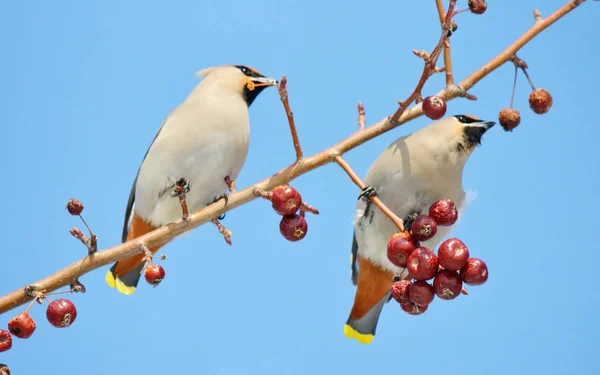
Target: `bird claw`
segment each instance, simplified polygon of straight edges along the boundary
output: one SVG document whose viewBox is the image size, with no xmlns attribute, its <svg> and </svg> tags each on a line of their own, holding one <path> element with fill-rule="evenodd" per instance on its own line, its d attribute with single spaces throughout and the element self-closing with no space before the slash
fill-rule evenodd
<svg viewBox="0 0 600 375">
<path fill-rule="evenodd" d="M 367 200 L 378 195 L 378 193 L 377 189 L 371 186 L 366 186 L 361 192 L 359 195 L 358 199 L 360 200 L 361 199 Z"/>
<path fill-rule="evenodd" d="M 228 193 L 224 193 L 219 196 L 215 197 L 211 204 L 223 199 L 225 200 L 225 205 L 227 205 L 228 201 L 229 194 Z M 218 217 L 218 220 L 222 220 L 226 217 L 226 213 L 224 213 Z"/>
<path fill-rule="evenodd" d="M 175 184 L 173 193 L 170 195 L 173 197 L 178 197 L 185 194 L 189 192 L 191 187 L 190 184 L 189 179 L 183 177 L 178 180 L 177 180 Z"/>
<path fill-rule="evenodd" d="M 419 215 L 419 213 L 415 212 L 411 214 L 409 214 L 406 216 L 405 216 L 403 220 L 404 228 L 409 228 Z"/>
</svg>

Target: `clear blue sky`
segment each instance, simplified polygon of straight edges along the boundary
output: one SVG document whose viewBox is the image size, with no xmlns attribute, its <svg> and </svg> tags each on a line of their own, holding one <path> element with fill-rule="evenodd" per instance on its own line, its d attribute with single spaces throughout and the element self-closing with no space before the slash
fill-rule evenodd
<svg viewBox="0 0 600 375">
<path fill-rule="evenodd" d="M 156 290 L 143 283 L 134 297 L 121 296 L 104 284 L 105 267 L 82 277 L 89 293 L 71 296 L 80 312 L 73 326 L 59 331 L 45 322 L 45 307 L 33 307 L 38 329 L 29 340 L 15 339 L 13 349 L 0 355 L 16 374 L 189 374 L 355 374 L 395 372 L 467 374 L 593 374 L 600 362 L 597 352 L 599 304 L 593 288 L 598 261 L 599 151 L 597 41 L 594 37 L 600 4 L 589 1 L 527 45 L 519 55 L 528 62 L 535 85 L 551 90 L 555 103 L 548 115 L 537 116 L 528 109 L 526 80 L 520 76 L 515 104 L 522 114 L 522 125 L 511 134 L 497 127 L 488 133 L 466 167 L 463 185 L 476 196 L 455 232 L 490 268 L 489 282 L 452 302 L 437 300 L 423 316 L 409 316 L 392 302 L 384 309 L 373 344 L 366 346 L 345 338 L 342 331 L 354 297 L 349 268 L 353 210 L 359 190 L 337 166 L 329 165 L 293 181 L 306 200 L 320 209 L 322 215 L 309 217 L 309 235 L 299 243 L 288 243 L 278 232 L 279 218 L 265 201 L 257 201 L 230 212 L 224 222 L 234 233 L 232 248 L 226 245 L 213 226 L 204 226 L 165 247 L 167 278 Z M 195 71 L 220 64 L 248 64 L 273 77 L 288 76 L 291 100 L 305 154 L 312 154 L 356 131 L 356 101 L 364 101 L 369 124 L 396 110 L 396 101 L 409 95 L 423 66 L 410 49 L 431 49 L 440 33 L 434 1 L 333 2 L 289 1 L 222 1 L 117 1 L 5 2 L 0 13 L 3 133 L 0 140 L 5 192 L 0 198 L 4 214 L 1 255 L 0 294 L 36 281 L 83 256 L 86 250 L 67 233 L 71 225 L 82 226 L 63 209 L 71 195 L 85 202 L 85 217 L 99 235 L 102 249 L 119 243 L 125 204 L 137 167 L 163 119 L 196 85 Z M 454 73 L 459 80 L 494 56 L 533 23 L 532 9 L 538 7 L 545 16 L 566 0 L 491 2 L 485 16 L 461 14 L 453 41 Z M 237 185 L 246 187 L 289 164 L 294 158 L 287 122 L 275 89 L 268 89 L 251 107 L 251 148 Z M 480 99 L 450 101 L 448 114 L 467 113 L 492 121 L 509 102 L 514 68 L 506 64 L 470 91 Z M 347 153 L 346 157 L 360 175 L 390 142 L 429 123 L 423 117 Z M 423 94 L 435 93 L 444 84 L 442 74 L 431 80 Z M 2 326 L 20 310 L 1 315 Z"/>
</svg>

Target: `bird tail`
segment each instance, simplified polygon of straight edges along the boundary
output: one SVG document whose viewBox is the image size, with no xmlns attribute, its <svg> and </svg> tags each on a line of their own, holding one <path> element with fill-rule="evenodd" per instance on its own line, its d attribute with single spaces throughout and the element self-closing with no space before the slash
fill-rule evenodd
<svg viewBox="0 0 600 375">
<path fill-rule="evenodd" d="M 134 294 L 145 265 L 144 260 L 145 254 L 139 253 L 127 258 L 120 260 L 114 264 L 106 274 L 105 279 L 107 284 L 111 287 L 116 288 L 121 294 L 129 295 Z M 135 214 L 134 213 L 131 227 L 127 235 L 126 241 L 134 239 L 152 231 L 156 228 Z M 150 249 L 150 252 L 155 253 L 166 244 L 162 244 Z"/>
<path fill-rule="evenodd" d="M 389 272 L 374 264 L 370 261 L 360 256 L 357 256 L 359 266 L 357 288 L 354 303 L 348 319 L 344 327 L 344 334 L 349 338 L 353 338 L 361 343 L 366 344 L 371 343 L 374 338 L 379 317 L 384 306 L 389 299 L 393 282 L 393 273 Z"/>
</svg>

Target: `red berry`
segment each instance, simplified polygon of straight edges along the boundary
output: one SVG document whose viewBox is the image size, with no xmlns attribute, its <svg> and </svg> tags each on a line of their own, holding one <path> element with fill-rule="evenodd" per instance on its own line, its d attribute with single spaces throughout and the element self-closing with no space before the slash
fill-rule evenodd
<svg viewBox="0 0 600 375">
<path fill-rule="evenodd" d="M 438 256 L 439 264 L 446 269 L 452 271 L 459 271 L 466 265 L 469 258 L 469 252 L 467 247 L 459 238 L 451 238 L 442 242 L 438 250 Z"/>
<path fill-rule="evenodd" d="M 402 280 L 398 281 L 395 281 L 391 288 L 392 296 L 398 303 L 402 304 L 406 304 L 411 302 L 409 296 L 409 289 L 411 282 L 407 280 Z"/>
<path fill-rule="evenodd" d="M 468 3 L 469 8 L 473 14 L 482 14 L 486 11 L 487 7 L 485 0 L 469 0 Z"/>
<path fill-rule="evenodd" d="M 277 187 L 273 189 L 271 199 L 273 209 L 279 214 L 283 216 L 287 216 L 296 213 L 299 209 L 302 203 L 301 196 L 297 190 L 290 186 L 286 185 L 282 185 Z"/>
<path fill-rule="evenodd" d="M 10 369 L 9 369 L 7 365 L 3 364 L 0 364 L 0 375 L 11 375 Z"/>
<path fill-rule="evenodd" d="M 511 131 L 519 125 L 521 120 L 519 111 L 511 108 L 503 108 L 499 113 L 499 121 L 501 125 L 505 131 Z"/>
<path fill-rule="evenodd" d="M 73 198 L 70 198 L 65 206 L 70 214 L 75 216 L 80 215 L 84 208 L 83 204 L 78 200 Z"/>
<path fill-rule="evenodd" d="M 420 246 L 419 242 L 406 231 L 404 232 L 395 233 L 388 242 L 387 251 L 387 256 L 389 261 L 393 264 L 398 267 L 406 267 L 408 257 L 414 250 Z"/>
<path fill-rule="evenodd" d="M 433 284 L 433 288 L 436 295 L 440 298 L 446 300 L 451 300 L 457 297 L 461 293 L 463 284 L 460 276 L 455 272 L 447 270 L 442 270 L 437 273 L 434 279 Z"/>
<path fill-rule="evenodd" d="M 46 313 L 47 318 L 50 324 L 58 328 L 65 328 L 71 325 L 75 320 L 77 316 L 77 311 L 74 304 L 70 301 L 66 299 L 61 298 L 53 301 L 49 304 Z"/>
<path fill-rule="evenodd" d="M 537 114 L 543 114 L 549 111 L 553 103 L 553 99 L 551 95 L 547 90 L 543 89 L 536 89 L 530 93 L 529 100 L 530 108 Z"/>
<path fill-rule="evenodd" d="M 307 223 L 304 217 L 300 215 L 296 214 L 285 216 L 281 219 L 280 224 L 280 233 L 288 240 L 294 242 L 302 239 L 306 236 L 307 232 Z"/>
<path fill-rule="evenodd" d="M 488 269 L 486 263 L 482 260 L 478 258 L 469 258 L 465 266 L 461 269 L 460 274 L 463 281 L 468 285 L 482 285 L 487 281 L 488 277 Z"/>
<path fill-rule="evenodd" d="M 420 306 L 413 303 L 409 303 L 407 304 L 401 304 L 400 307 L 406 312 L 411 315 L 419 315 L 425 312 L 428 308 L 428 306 Z"/>
<path fill-rule="evenodd" d="M 34 320 L 30 316 L 27 312 L 22 312 L 8 322 L 8 329 L 11 334 L 19 338 L 25 339 L 30 337 L 34 332 L 36 328 L 36 324 Z"/>
<path fill-rule="evenodd" d="M 445 115 L 447 107 L 444 100 L 438 96 L 429 96 L 424 99 L 422 104 L 422 108 L 424 115 L 433 120 L 437 120 L 441 118 Z"/>
<path fill-rule="evenodd" d="M 437 222 L 427 215 L 418 215 L 411 225 L 411 232 L 414 237 L 419 241 L 425 241 L 432 238 L 436 234 L 437 230 Z"/>
<path fill-rule="evenodd" d="M 144 276 L 145 276 L 146 281 L 150 284 L 155 287 L 159 285 L 164 278 L 166 274 L 164 269 L 162 266 L 155 264 L 151 264 L 146 267 Z"/>
<path fill-rule="evenodd" d="M 426 306 L 430 304 L 433 300 L 435 295 L 433 288 L 428 282 L 422 280 L 418 280 L 411 284 L 409 288 L 409 292 L 410 300 L 415 304 L 421 306 Z"/>
<path fill-rule="evenodd" d="M 0 329 L 0 352 L 3 352 L 9 350 L 12 346 L 12 337 L 8 330 Z"/>
<path fill-rule="evenodd" d="M 445 226 L 449 226 L 455 223 L 458 218 L 458 214 L 457 209 L 455 204 L 452 200 L 448 199 L 442 199 L 435 202 L 430 206 L 429 211 L 429 216 L 435 220 L 438 225 Z"/>
<path fill-rule="evenodd" d="M 429 249 L 425 247 L 420 247 L 415 250 L 412 253 L 408 258 L 407 263 L 407 269 L 412 277 L 417 280 L 427 280 L 434 277 L 438 269 L 438 260 L 436 255 Z"/>
</svg>

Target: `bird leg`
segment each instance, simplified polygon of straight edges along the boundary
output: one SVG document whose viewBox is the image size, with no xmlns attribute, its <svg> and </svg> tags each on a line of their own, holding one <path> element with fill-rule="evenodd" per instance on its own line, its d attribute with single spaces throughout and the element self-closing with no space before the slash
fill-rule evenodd
<svg viewBox="0 0 600 375">
<path fill-rule="evenodd" d="M 182 220 L 187 221 L 189 217 L 188 209 L 186 199 L 186 194 L 190 189 L 190 184 L 188 178 L 181 178 L 175 182 L 174 192 L 170 195 L 173 197 L 178 197 L 181 206 L 182 212 Z"/>
<path fill-rule="evenodd" d="M 236 190 L 235 185 L 235 181 L 232 180 L 229 176 L 225 176 L 224 180 L 227 185 L 229 189 L 230 193 L 235 193 Z"/>
<path fill-rule="evenodd" d="M 212 223 L 216 226 L 218 230 L 222 235 L 224 239 L 228 245 L 232 245 L 231 238 L 232 233 L 226 228 L 221 224 L 218 218 L 214 219 L 212 219 Z"/>
</svg>

